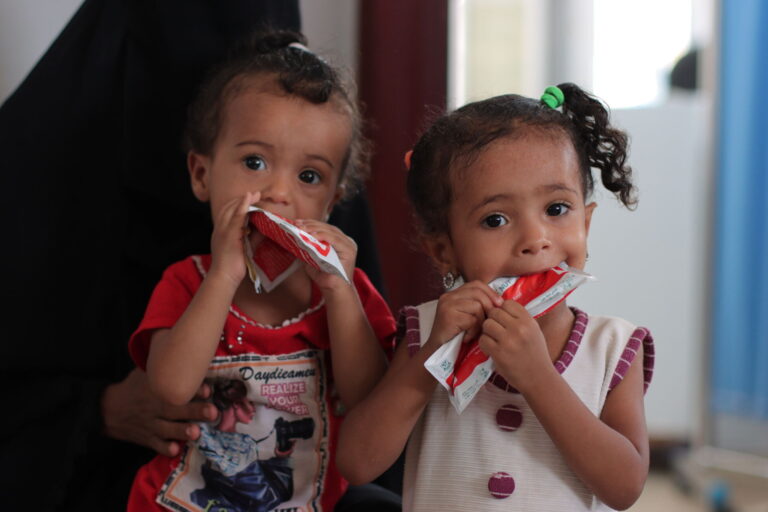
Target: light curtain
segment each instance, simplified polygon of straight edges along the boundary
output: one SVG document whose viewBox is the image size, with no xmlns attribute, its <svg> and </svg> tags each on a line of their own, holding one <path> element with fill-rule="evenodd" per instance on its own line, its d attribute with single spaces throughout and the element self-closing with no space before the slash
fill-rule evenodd
<svg viewBox="0 0 768 512">
<path fill-rule="evenodd" d="M 716 185 L 715 266 L 714 270 L 712 380 L 711 409 L 716 412 L 756 419 L 768 419 L 768 2 L 761 0 L 720 0 L 722 10 L 718 131 L 719 144 Z"/>
</svg>

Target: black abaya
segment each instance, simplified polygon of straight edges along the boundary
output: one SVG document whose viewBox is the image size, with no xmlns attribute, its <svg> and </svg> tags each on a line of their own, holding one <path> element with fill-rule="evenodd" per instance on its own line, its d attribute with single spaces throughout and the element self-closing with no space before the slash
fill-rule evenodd
<svg viewBox="0 0 768 512">
<path fill-rule="evenodd" d="M 107 385 L 122 380 L 133 367 L 127 353 L 127 339 L 139 321 L 154 286 L 167 265 L 194 253 L 208 253 L 211 228 L 208 206 L 197 202 L 190 191 L 185 159 L 180 143 L 185 111 L 206 69 L 235 41 L 262 23 L 297 29 L 300 21 L 297 0 L 229 0 L 225 3 L 200 0 L 86 0 L 28 77 L 0 109 L 0 178 L 4 195 L 1 208 L 5 246 L 3 253 L 3 336 L 0 381 L 10 399 L 2 426 L 0 502 L 6 510 L 24 506 L 39 510 L 124 510 L 127 492 L 137 467 L 153 455 L 149 450 L 102 436 L 100 396 Z M 365 199 L 359 198 L 333 215 L 331 220 L 359 242 L 359 264 L 379 286 L 380 277 Z"/>
</svg>

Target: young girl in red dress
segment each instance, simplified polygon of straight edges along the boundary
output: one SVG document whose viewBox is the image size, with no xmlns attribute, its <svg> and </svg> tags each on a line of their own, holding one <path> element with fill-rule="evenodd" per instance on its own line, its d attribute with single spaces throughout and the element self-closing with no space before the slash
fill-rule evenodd
<svg viewBox="0 0 768 512">
<path fill-rule="evenodd" d="M 158 456 L 136 474 L 128 509 L 142 511 L 157 509 L 223 511 L 332 510 L 346 486 L 335 465 L 336 438 L 343 408 L 352 408 L 372 389 L 386 369 L 386 355 L 394 336 L 394 321 L 388 308 L 362 271 L 355 268 L 356 243 L 326 221 L 333 206 L 359 185 L 364 167 L 359 114 L 353 97 L 335 69 L 305 47 L 301 35 L 285 32 L 262 33 L 241 48 L 207 80 L 190 109 L 187 136 L 189 175 L 194 196 L 210 204 L 214 224 L 210 255 L 193 256 L 169 267 L 156 287 L 141 324 L 130 341 L 130 353 L 139 366 L 146 369 L 151 388 L 168 403 L 187 404 L 206 381 L 219 411 L 217 420 L 200 425 L 200 437 L 175 458 Z M 246 229 L 249 207 L 256 206 L 290 220 L 334 248 L 349 280 L 305 266 L 294 272 L 269 293 L 256 293 L 246 271 L 244 244 L 257 244 L 263 235 Z"/>
</svg>

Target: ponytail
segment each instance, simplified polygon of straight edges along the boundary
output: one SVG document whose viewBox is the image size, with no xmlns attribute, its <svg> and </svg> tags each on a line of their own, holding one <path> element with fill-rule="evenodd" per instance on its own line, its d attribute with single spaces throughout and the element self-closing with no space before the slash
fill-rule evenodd
<svg viewBox="0 0 768 512">
<path fill-rule="evenodd" d="M 576 85 L 571 83 L 563 83 L 558 86 L 565 96 L 562 106 L 563 114 L 571 119 L 576 138 L 577 152 L 585 157 L 587 168 L 596 168 L 600 170 L 600 175 L 603 186 L 610 191 L 629 209 L 634 209 L 637 203 L 636 190 L 632 182 L 632 168 L 627 164 L 628 138 L 624 132 L 611 126 L 609 122 L 609 113 L 606 107 L 596 98 L 588 94 Z M 593 190 L 594 180 L 590 172 L 585 172 L 586 190 Z"/>
</svg>

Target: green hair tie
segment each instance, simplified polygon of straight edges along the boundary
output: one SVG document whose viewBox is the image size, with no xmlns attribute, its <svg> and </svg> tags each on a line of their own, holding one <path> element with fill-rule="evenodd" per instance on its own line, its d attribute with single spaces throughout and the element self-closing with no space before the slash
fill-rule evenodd
<svg viewBox="0 0 768 512">
<path fill-rule="evenodd" d="M 564 102 L 564 95 L 562 91 L 559 87 L 555 86 L 550 86 L 545 89 L 544 93 L 541 97 L 541 102 L 553 109 L 560 107 Z"/>
</svg>

